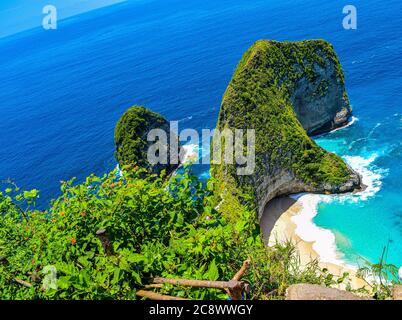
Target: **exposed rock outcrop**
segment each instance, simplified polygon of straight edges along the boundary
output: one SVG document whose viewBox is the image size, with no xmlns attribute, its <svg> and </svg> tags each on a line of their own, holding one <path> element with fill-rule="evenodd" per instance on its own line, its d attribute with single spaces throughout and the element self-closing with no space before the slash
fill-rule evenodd
<svg viewBox="0 0 402 320">
<path fill-rule="evenodd" d="M 346 125 L 351 114 L 351 106 L 345 89 L 343 73 L 336 55 L 329 53 L 333 53 L 332 48 L 327 47 L 326 49 L 317 50 L 316 55 L 322 59 L 321 63 L 312 63 L 304 60 L 302 68 L 295 59 L 291 57 L 287 61 L 297 74 L 294 88 L 290 95 L 290 99 L 297 116 L 303 127 L 309 135 L 319 134 Z M 304 74 L 305 68 L 311 68 L 314 74 L 310 77 Z M 319 43 L 320 47 L 323 44 Z"/>
<path fill-rule="evenodd" d="M 402 300 L 402 285 L 395 285 L 392 291 L 392 296 L 393 300 Z"/>
<path fill-rule="evenodd" d="M 254 174 L 247 176 L 238 176 L 236 172 L 237 164 L 223 164 L 212 166 L 211 174 L 227 185 L 234 185 L 240 196 L 246 194 L 245 199 L 252 197 L 260 217 L 267 202 L 277 196 L 301 192 L 334 193 L 349 192 L 359 188 L 361 183 L 359 175 L 343 162 L 341 158 L 324 150 L 311 140 L 308 135 L 327 131 L 345 124 L 351 111 L 344 85 L 343 73 L 337 57 L 331 45 L 323 40 L 291 42 L 258 41 L 244 54 L 224 95 L 217 126 L 218 130 L 231 129 L 254 129 L 256 136 L 256 168 Z"/>
<path fill-rule="evenodd" d="M 286 296 L 286 300 L 372 300 L 371 298 L 358 296 L 349 292 L 333 288 L 324 287 L 319 285 L 307 284 L 298 284 L 296 285 L 292 285 L 287 289 Z"/>
</svg>

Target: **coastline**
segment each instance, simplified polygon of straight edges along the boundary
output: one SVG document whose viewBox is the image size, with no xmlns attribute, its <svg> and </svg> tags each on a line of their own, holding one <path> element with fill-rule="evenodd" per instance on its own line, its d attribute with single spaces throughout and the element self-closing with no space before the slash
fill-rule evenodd
<svg viewBox="0 0 402 320">
<path fill-rule="evenodd" d="M 344 124 L 334 129 L 329 132 L 320 133 L 315 135 L 311 135 L 312 139 L 316 139 L 326 135 L 329 133 L 333 133 L 337 131 L 342 130 L 351 126 L 360 119 L 355 116 L 351 116 L 349 120 Z"/>
<path fill-rule="evenodd" d="M 315 225 L 312 220 L 316 213 L 316 206 L 319 200 L 319 196 L 311 194 L 302 194 L 289 197 L 283 197 L 277 198 L 268 203 L 260 220 L 260 224 L 263 235 L 264 241 L 268 246 L 272 246 L 279 242 L 290 241 L 295 244 L 299 254 L 301 265 L 305 266 L 316 259 L 321 269 L 326 268 L 329 272 L 337 277 L 342 277 L 344 272 L 349 273 L 349 281 L 338 286 L 339 289 L 345 289 L 348 283 L 352 289 L 356 290 L 366 286 L 366 282 L 356 276 L 357 268 L 343 262 L 341 254 L 336 250 L 335 237 L 330 230 L 323 229 Z"/>
<path fill-rule="evenodd" d="M 364 201 L 375 195 L 381 188 L 383 175 L 387 171 L 379 170 L 373 170 L 370 166 L 378 156 L 376 152 L 365 158 L 361 156 L 345 156 L 344 160 L 361 175 L 364 190 L 359 191 L 345 195 L 324 195 L 307 193 L 297 194 L 276 198 L 270 201 L 266 206 L 260 220 L 260 225 L 265 245 L 272 246 L 279 242 L 292 241 L 299 253 L 301 265 L 306 265 L 312 261 L 316 260 L 321 268 L 326 268 L 332 274 L 340 278 L 344 272 L 349 273 L 349 281 L 336 287 L 344 290 L 349 283 L 351 289 L 356 290 L 363 288 L 370 289 L 366 281 L 356 276 L 358 267 L 344 261 L 343 254 L 337 248 L 335 234 L 330 230 L 322 228 L 315 224 L 313 220 L 318 213 L 318 204 L 322 201 L 330 201 L 335 196 L 353 202 Z M 353 116 L 347 124 L 332 131 L 337 131 L 348 127 L 360 120 Z"/>
</svg>

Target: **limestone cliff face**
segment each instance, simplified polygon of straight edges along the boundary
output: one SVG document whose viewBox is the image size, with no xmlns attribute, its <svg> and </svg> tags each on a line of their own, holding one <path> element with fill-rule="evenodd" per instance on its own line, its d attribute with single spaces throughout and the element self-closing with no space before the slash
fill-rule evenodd
<svg viewBox="0 0 402 320">
<path fill-rule="evenodd" d="M 352 191 L 360 187 L 360 179 L 359 175 L 349 168 L 350 172 L 350 176 L 348 180 L 339 184 L 325 183 L 317 185 L 307 183 L 301 179 L 291 171 L 287 170 L 279 169 L 277 173 L 273 175 L 269 174 L 265 175 L 257 174 L 253 179 L 256 183 L 255 195 L 256 195 L 258 214 L 258 218 L 261 218 L 267 203 L 273 199 L 279 196 L 294 194 L 305 192 L 316 193 L 344 193 Z M 258 170 L 259 174 L 265 171 Z"/>
<path fill-rule="evenodd" d="M 340 193 L 352 191 L 360 187 L 360 177 L 337 156 L 319 147 L 308 135 L 333 129 L 346 123 L 351 110 L 344 87 L 343 72 L 332 46 L 323 40 L 292 42 L 258 41 L 244 54 L 224 95 L 217 126 L 218 129 L 254 129 L 256 136 L 256 168 L 254 174 L 247 176 L 237 176 L 236 165 L 225 164 L 213 165 L 211 171 L 213 176 L 220 180 L 227 190 L 238 190 L 233 192 L 242 203 L 252 198 L 260 217 L 267 202 L 277 196 L 301 192 L 332 193 Z"/>
<path fill-rule="evenodd" d="M 306 61 L 302 61 L 302 66 L 295 60 L 289 61 L 292 65 L 294 71 L 298 73 L 298 78 L 290 95 L 290 100 L 298 118 L 302 125 L 309 135 L 316 134 L 329 131 L 347 124 L 349 118 L 351 114 L 351 108 L 349 100 L 345 90 L 343 74 L 342 69 L 339 68 L 339 61 L 335 55 L 328 55 L 328 53 L 322 50 L 317 53 L 323 60 L 323 64 L 313 63 Z M 303 70 L 309 66 L 312 68 L 313 76 L 309 77 L 303 74 Z"/>
</svg>

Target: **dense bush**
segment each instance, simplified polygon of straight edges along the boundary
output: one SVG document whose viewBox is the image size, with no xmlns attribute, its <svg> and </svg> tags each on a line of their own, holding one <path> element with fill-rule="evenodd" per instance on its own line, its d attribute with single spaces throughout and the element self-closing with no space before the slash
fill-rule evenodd
<svg viewBox="0 0 402 320">
<path fill-rule="evenodd" d="M 303 270 L 299 267 L 297 255 L 292 245 L 286 244 L 269 249 L 263 246 L 254 211 L 240 206 L 236 222 L 230 222 L 216 210 L 216 197 L 212 194 L 215 184 L 211 180 L 205 186 L 187 172 L 169 179 L 163 176 L 145 175 L 143 169 L 126 168 L 122 177 L 113 172 L 101 178 L 94 176 L 88 177 L 84 183 L 76 185 L 72 181 L 61 183 L 62 195 L 45 211 L 36 210 L 34 204 L 39 191 L 21 192 L 15 186 L 0 193 L 0 289 L 0 299 L 135 299 L 137 289 L 142 287 L 151 278 L 157 276 L 217 280 L 230 280 L 246 258 L 252 257 L 252 264 L 245 278 L 252 286 L 249 298 L 282 298 L 288 284 L 299 282 L 328 283 L 333 281 L 331 276 L 321 272 L 315 263 Z M 217 290 L 174 287 L 166 285 L 159 292 L 172 295 L 198 299 L 213 298 L 227 299 L 225 293 Z M 96 233 L 100 229 L 106 229 L 114 251 L 112 255 L 107 255 Z"/>
</svg>

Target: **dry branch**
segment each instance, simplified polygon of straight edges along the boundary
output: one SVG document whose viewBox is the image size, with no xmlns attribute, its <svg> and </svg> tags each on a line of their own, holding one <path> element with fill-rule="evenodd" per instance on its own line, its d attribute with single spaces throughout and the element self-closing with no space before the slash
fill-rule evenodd
<svg viewBox="0 0 402 320">
<path fill-rule="evenodd" d="M 235 275 L 232 279 L 233 280 L 240 281 L 240 280 L 243 276 L 247 270 L 251 262 L 251 259 L 249 258 L 245 261 L 244 261 L 242 266 L 238 272 Z"/>
<path fill-rule="evenodd" d="M 32 287 L 32 284 L 29 283 L 23 280 L 15 278 L 14 281 L 19 284 L 25 287 L 29 287 L 28 288 Z"/>
<path fill-rule="evenodd" d="M 189 299 L 175 297 L 171 296 L 164 295 L 149 291 L 144 290 L 140 290 L 136 292 L 136 294 L 138 297 L 147 298 L 151 300 L 187 300 Z"/>
<path fill-rule="evenodd" d="M 197 280 L 177 279 L 161 278 L 156 278 L 152 281 L 156 284 L 162 284 L 166 283 L 174 285 L 183 286 L 199 287 L 208 288 L 222 289 L 229 288 L 229 289 L 239 287 L 243 285 L 243 283 L 235 280 L 225 281 L 219 281 Z"/>
<path fill-rule="evenodd" d="M 147 284 L 149 285 L 145 285 L 144 288 L 147 289 L 158 289 L 163 287 L 163 284 Z"/>
<path fill-rule="evenodd" d="M 245 283 L 240 280 L 244 275 L 248 268 L 251 262 L 250 258 L 245 261 L 240 269 L 234 276 L 231 281 L 218 281 L 198 280 L 180 279 L 158 278 L 153 278 L 153 283 L 145 286 L 146 289 L 150 289 L 161 288 L 163 284 L 170 284 L 180 286 L 185 286 L 203 288 L 208 288 L 221 289 L 226 291 L 230 296 L 232 300 L 241 300 L 243 291 L 249 292 L 250 288 L 249 284 Z M 144 297 L 155 300 L 167 300 L 180 299 L 175 297 L 165 296 L 149 291 L 141 290 L 137 292 L 138 297 L 141 294 L 147 294 Z"/>
</svg>

